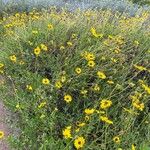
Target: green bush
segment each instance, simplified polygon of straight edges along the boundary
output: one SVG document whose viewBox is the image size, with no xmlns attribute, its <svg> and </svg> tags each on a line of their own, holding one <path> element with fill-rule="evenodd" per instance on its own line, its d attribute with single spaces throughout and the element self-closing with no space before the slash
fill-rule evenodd
<svg viewBox="0 0 150 150">
<path fill-rule="evenodd" d="M 52 8 L 47 11 L 38 12 L 34 10 L 28 14 L 24 13 L 18 13 L 13 16 L 8 16 L 1 20 L 0 30 L 1 32 L 0 44 L 1 50 L 0 57 L 1 61 L 0 66 L 0 70 L 4 79 L 1 88 L 1 96 L 9 109 L 16 114 L 17 120 L 12 121 L 20 130 L 18 137 L 14 135 L 10 136 L 9 139 L 14 149 L 47 150 L 61 150 L 63 149 L 70 150 L 82 148 L 88 150 L 110 150 L 133 149 L 136 147 L 142 150 L 149 140 L 150 105 L 149 101 L 150 95 L 150 89 L 149 85 L 150 79 L 150 68 L 149 63 L 150 57 L 150 53 L 149 49 L 150 45 L 148 14 L 147 11 L 140 16 L 130 17 L 126 14 L 113 13 L 110 11 L 88 11 L 82 12 L 78 10 L 74 13 L 63 10 L 58 10 Z"/>
<path fill-rule="evenodd" d="M 136 3 L 142 5 L 150 5 L 150 0 L 132 0 L 133 3 Z"/>
</svg>

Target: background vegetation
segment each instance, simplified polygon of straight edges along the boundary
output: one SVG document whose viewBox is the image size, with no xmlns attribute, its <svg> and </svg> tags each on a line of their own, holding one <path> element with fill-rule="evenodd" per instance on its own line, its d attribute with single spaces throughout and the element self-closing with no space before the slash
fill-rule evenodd
<svg viewBox="0 0 150 150">
<path fill-rule="evenodd" d="M 79 10 L 71 11 L 67 9 L 58 7 L 52 7 L 48 9 L 36 9 L 10 14 L 4 13 L 0 20 L 0 73 L 4 80 L 1 84 L 0 91 L 0 95 L 7 107 L 16 115 L 17 119 L 12 121 L 12 124 L 19 129 L 18 135 L 12 135 L 8 138 L 13 149 L 18 150 L 24 149 L 31 150 L 72 150 L 76 149 L 95 150 L 99 149 L 104 150 L 148 150 L 150 147 L 149 143 L 150 139 L 150 105 L 149 101 L 150 95 L 150 57 L 149 10 L 143 10 L 134 11 L 134 16 L 133 14 L 106 9 L 84 10 Z"/>
</svg>

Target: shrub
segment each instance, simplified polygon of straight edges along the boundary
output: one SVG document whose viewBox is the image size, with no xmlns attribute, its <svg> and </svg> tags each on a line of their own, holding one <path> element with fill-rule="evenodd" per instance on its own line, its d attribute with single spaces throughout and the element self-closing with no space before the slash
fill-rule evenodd
<svg viewBox="0 0 150 150">
<path fill-rule="evenodd" d="M 12 16 L 5 17 L 1 22 L 1 35 L 0 42 L 1 52 L 0 56 L 1 60 L 0 69 L 4 80 L 1 89 L 1 94 L 5 103 L 14 114 L 15 112 L 18 119 L 13 121 L 20 130 L 19 138 L 9 137 L 12 144 L 15 149 L 33 149 L 46 150 L 79 149 L 79 148 L 96 150 L 97 149 L 107 150 L 118 149 L 134 149 L 136 144 L 138 148 L 142 147 L 150 140 L 148 124 L 150 120 L 149 113 L 150 106 L 149 101 L 150 95 L 149 78 L 150 70 L 149 61 L 150 57 L 150 53 L 149 49 L 150 45 L 148 12 L 130 18 L 127 14 L 115 13 L 111 11 L 107 10 L 92 11 L 88 10 L 83 12 L 78 10 L 74 13 L 66 11 L 63 9 L 58 11 L 54 7 L 49 10 L 44 10 L 39 12 L 35 10 L 28 13 L 18 13 Z"/>
</svg>

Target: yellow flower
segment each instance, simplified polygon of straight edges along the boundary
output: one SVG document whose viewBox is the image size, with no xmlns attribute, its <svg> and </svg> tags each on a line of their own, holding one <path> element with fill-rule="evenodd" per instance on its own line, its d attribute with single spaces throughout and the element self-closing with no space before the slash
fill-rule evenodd
<svg viewBox="0 0 150 150">
<path fill-rule="evenodd" d="M 114 142 L 118 144 L 119 142 L 120 144 L 120 138 L 117 136 L 116 135 L 113 139 Z"/>
<path fill-rule="evenodd" d="M 118 54 L 122 51 L 118 48 L 117 48 L 113 51 L 117 54 Z"/>
<path fill-rule="evenodd" d="M 139 45 L 139 41 L 135 40 L 134 43 L 137 47 Z"/>
<path fill-rule="evenodd" d="M 52 24 L 49 23 L 47 26 L 49 30 L 52 30 L 54 28 Z"/>
<path fill-rule="evenodd" d="M 76 73 L 79 74 L 82 72 L 81 68 L 77 67 L 75 70 Z"/>
<path fill-rule="evenodd" d="M 4 67 L 4 64 L 2 63 L 0 63 L 0 69 Z"/>
<path fill-rule="evenodd" d="M 66 76 L 61 76 L 61 81 L 63 84 L 66 80 Z"/>
<path fill-rule="evenodd" d="M 73 45 L 72 42 L 68 41 L 67 44 L 68 46 L 72 46 Z"/>
<path fill-rule="evenodd" d="M 115 58 L 111 58 L 111 61 L 115 63 L 117 63 L 117 60 Z"/>
<path fill-rule="evenodd" d="M 97 74 L 100 79 L 106 79 L 106 76 L 103 72 L 99 71 L 98 70 Z"/>
<path fill-rule="evenodd" d="M 36 47 L 34 50 L 34 53 L 37 57 L 41 52 L 41 51 L 40 47 Z"/>
<path fill-rule="evenodd" d="M 143 83 L 141 84 L 143 89 L 149 94 L 150 94 L 150 87 L 147 85 Z"/>
<path fill-rule="evenodd" d="M 38 106 L 38 108 L 40 108 L 44 107 L 47 103 L 45 102 L 41 102 Z"/>
<path fill-rule="evenodd" d="M 45 78 L 41 80 L 43 81 L 41 82 L 45 85 L 51 84 L 50 83 L 49 79 Z"/>
<path fill-rule="evenodd" d="M 25 63 L 25 62 L 21 60 L 19 63 L 20 65 L 24 65 Z"/>
<path fill-rule="evenodd" d="M 59 81 L 58 80 L 55 84 L 55 86 L 58 90 L 59 89 L 62 87 L 62 83 Z"/>
<path fill-rule="evenodd" d="M 4 132 L 2 131 L 0 131 L 0 138 L 1 140 L 4 136 Z"/>
<path fill-rule="evenodd" d="M 30 91 L 34 90 L 33 89 L 31 85 L 26 85 L 26 89 Z"/>
<path fill-rule="evenodd" d="M 64 46 L 60 46 L 60 50 L 64 50 L 66 48 Z"/>
<path fill-rule="evenodd" d="M 81 131 L 80 130 L 80 128 L 78 128 L 74 131 L 77 132 Z"/>
<path fill-rule="evenodd" d="M 94 91 L 99 91 L 100 89 L 99 85 L 97 84 L 95 84 L 94 89 L 93 87 Z"/>
<path fill-rule="evenodd" d="M 16 109 L 20 109 L 20 105 L 18 103 L 16 106 Z"/>
<path fill-rule="evenodd" d="M 144 71 L 147 70 L 145 67 L 137 65 L 134 65 L 134 67 L 140 71 Z"/>
<path fill-rule="evenodd" d="M 106 58 L 107 57 L 103 56 L 99 59 L 104 60 L 106 60 Z"/>
<path fill-rule="evenodd" d="M 86 96 L 86 95 L 88 91 L 82 88 L 83 89 L 79 92 L 83 95 Z"/>
<path fill-rule="evenodd" d="M 72 34 L 71 37 L 72 39 L 73 37 L 73 39 L 77 37 L 77 35 L 76 34 Z"/>
<path fill-rule="evenodd" d="M 86 115 L 90 115 L 94 113 L 95 109 L 85 109 L 84 111 Z"/>
<path fill-rule="evenodd" d="M 40 117 L 40 119 L 42 119 L 46 117 L 43 113 Z"/>
<path fill-rule="evenodd" d="M 31 45 L 32 47 L 33 43 L 34 42 L 29 41 L 28 40 L 29 45 Z"/>
<path fill-rule="evenodd" d="M 136 148 L 134 144 L 133 145 L 132 143 L 131 150 L 136 150 Z"/>
<path fill-rule="evenodd" d="M 48 49 L 46 45 L 42 44 L 40 45 L 42 50 L 47 51 Z"/>
<path fill-rule="evenodd" d="M 11 55 L 10 58 L 10 59 L 12 62 L 16 62 L 17 59 L 15 55 Z"/>
<path fill-rule="evenodd" d="M 95 59 L 95 55 L 91 53 L 85 53 L 84 56 L 85 54 L 85 59 L 88 61 L 94 61 Z"/>
<path fill-rule="evenodd" d="M 112 105 L 112 101 L 110 100 L 104 99 L 102 100 L 101 100 L 100 104 L 100 108 L 104 109 L 108 108 Z"/>
<path fill-rule="evenodd" d="M 133 107 L 134 107 L 139 110 L 142 111 L 143 111 L 144 107 L 144 103 L 140 103 L 139 100 L 134 101 L 132 103 Z"/>
<path fill-rule="evenodd" d="M 107 83 L 110 84 L 114 84 L 114 81 L 110 80 L 108 80 Z"/>
<path fill-rule="evenodd" d="M 101 34 L 97 33 L 95 28 L 92 27 L 90 31 L 91 31 L 92 35 L 97 38 L 102 38 L 103 36 L 103 34 Z"/>
<path fill-rule="evenodd" d="M 84 121 L 89 121 L 90 119 L 90 118 L 87 114 L 84 119 L 86 120 Z"/>
<path fill-rule="evenodd" d="M 38 34 L 38 31 L 36 30 L 32 30 L 32 34 Z"/>
<path fill-rule="evenodd" d="M 91 60 L 92 61 L 88 61 L 88 66 L 90 67 L 94 67 L 95 66 L 95 62 Z"/>
<path fill-rule="evenodd" d="M 68 103 L 70 103 L 72 100 L 72 96 L 68 94 L 64 96 L 64 100 Z"/>
<path fill-rule="evenodd" d="M 74 141 L 74 145 L 77 150 L 82 148 L 83 147 L 85 143 L 85 139 L 82 137 L 77 137 Z"/>
<path fill-rule="evenodd" d="M 62 132 L 63 135 L 65 139 L 72 138 L 71 135 L 71 126 L 69 126 L 65 128 Z"/>
<path fill-rule="evenodd" d="M 113 124 L 113 120 L 112 122 L 109 118 L 108 120 L 108 117 L 104 116 L 100 116 L 100 120 L 104 122 L 109 124 Z"/>
<path fill-rule="evenodd" d="M 76 122 L 76 124 L 78 127 L 82 127 L 86 125 L 84 122 Z"/>
</svg>

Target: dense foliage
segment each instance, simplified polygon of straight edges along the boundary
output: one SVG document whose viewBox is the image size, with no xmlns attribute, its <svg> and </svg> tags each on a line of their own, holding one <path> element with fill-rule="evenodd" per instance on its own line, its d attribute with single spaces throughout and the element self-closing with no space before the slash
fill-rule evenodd
<svg viewBox="0 0 150 150">
<path fill-rule="evenodd" d="M 52 8 L 49 10 L 38 11 L 34 10 L 28 13 L 17 13 L 11 16 L 7 15 L 0 20 L 0 71 L 3 78 L 3 82 L 1 82 L 1 96 L 9 109 L 16 114 L 18 120 L 11 120 L 20 130 L 17 137 L 13 135 L 8 138 L 15 150 L 27 149 L 28 150 L 64 150 L 82 149 L 89 150 L 121 150 L 136 149 L 144 150 L 148 149 L 148 143 L 150 140 L 150 101 L 150 55 L 149 12 L 144 12 L 138 16 L 138 14 L 132 17 L 125 13 L 114 12 L 107 10 L 89 11 L 91 10 L 83 11 L 77 10 L 74 12 L 70 12 L 63 10 Z"/>
</svg>

